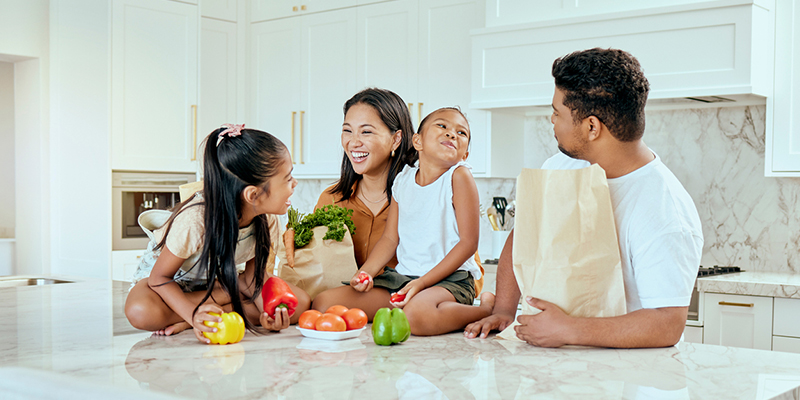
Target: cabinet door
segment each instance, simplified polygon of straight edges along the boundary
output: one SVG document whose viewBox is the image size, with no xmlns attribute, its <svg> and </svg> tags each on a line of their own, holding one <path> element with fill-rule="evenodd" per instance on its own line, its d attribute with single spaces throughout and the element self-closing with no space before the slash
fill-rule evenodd
<svg viewBox="0 0 800 400">
<path fill-rule="evenodd" d="M 294 158 L 296 175 L 306 177 L 338 177 L 341 160 L 343 153 L 339 140 L 343 118 L 342 109 L 343 103 L 356 92 L 356 9 L 346 9 L 303 16 L 301 68 L 302 102 L 299 130 L 297 137 L 301 142 L 297 144 Z"/>
<path fill-rule="evenodd" d="M 356 6 L 359 0 L 253 0 L 251 4 L 251 21 L 255 22 L 289 17 L 302 16 L 312 13 L 327 11 Z"/>
<path fill-rule="evenodd" d="M 251 116 L 247 119 L 252 122 L 252 127 L 271 133 L 284 142 L 296 158 L 293 149 L 293 136 L 300 106 L 301 88 L 299 63 L 301 50 L 301 19 L 295 18 L 258 23 L 251 26 L 251 52 L 250 56 L 252 69 L 251 87 Z"/>
<path fill-rule="evenodd" d="M 487 151 L 490 140 L 489 117 L 487 111 L 470 109 L 471 93 L 471 57 L 472 51 L 470 30 L 483 26 L 484 6 L 483 1 L 473 0 L 434 0 L 420 2 L 419 19 L 420 44 L 419 63 L 419 96 L 417 101 L 423 103 L 422 107 L 415 107 L 415 122 L 420 121 L 424 116 L 438 108 L 459 106 L 469 121 L 471 133 L 470 153 L 467 161 L 473 166 L 473 174 L 481 175 L 487 173 Z"/>
<path fill-rule="evenodd" d="M 767 297 L 705 293 L 703 343 L 727 346 L 771 350 L 772 344 L 772 331 L 773 297 Z"/>
<path fill-rule="evenodd" d="M 237 27 L 236 23 L 206 18 L 202 18 L 201 24 L 200 71 L 200 98 L 198 108 L 198 142 L 225 123 L 241 123 L 236 120 L 237 110 Z M 203 145 L 198 150 L 198 159 L 202 153 Z"/>
<path fill-rule="evenodd" d="M 117 0 L 113 4 L 112 23 L 112 168 L 118 170 L 195 172 L 195 129 L 193 106 L 197 104 L 198 59 L 198 6 L 163 0 Z"/>
<path fill-rule="evenodd" d="M 772 113 L 768 113 L 767 121 L 766 176 L 800 176 L 800 29 L 796 29 L 800 21 L 800 3 L 792 0 L 776 0 L 775 5 L 775 56 L 774 97 L 768 99 L 767 108 L 768 112 L 772 109 Z"/>
<path fill-rule="evenodd" d="M 112 251 L 112 280 L 125 281 L 131 281 L 145 251 L 144 249 L 140 250 L 132 250 Z"/>
<path fill-rule="evenodd" d="M 378 87 L 395 92 L 409 104 L 409 109 L 417 101 L 418 69 L 418 9 L 416 0 L 401 0 L 371 5 L 358 8 L 358 75 L 358 90 L 369 87 Z"/>
<path fill-rule="evenodd" d="M 237 22 L 237 7 L 239 0 L 202 0 L 200 6 L 201 16 L 233 22 Z"/>
<path fill-rule="evenodd" d="M 772 349 L 773 351 L 777 351 L 795 353 L 800 353 L 800 338 L 788 337 L 777 336 L 773 336 Z"/>
</svg>

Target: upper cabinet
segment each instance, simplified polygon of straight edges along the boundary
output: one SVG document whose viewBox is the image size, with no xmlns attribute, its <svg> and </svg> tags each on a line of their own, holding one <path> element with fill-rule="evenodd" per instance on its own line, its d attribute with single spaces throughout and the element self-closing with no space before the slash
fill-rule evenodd
<svg viewBox="0 0 800 400">
<path fill-rule="evenodd" d="M 356 9 L 345 9 L 253 24 L 251 28 L 251 120 L 256 128 L 272 133 L 286 144 L 292 155 L 295 177 L 338 177 L 342 154 L 339 142 L 342 119 L 342 104 L 356 92 Z"/>
<path fill-rule="evenodd" d="M 708 96 L 744 96 L 763 99 L 772 95 L 774 32 L 774 7 L 749 1 L 731 0 L 686 4 L 580 16 L 481 29 L 473 32 L 472 71 L 472 107 L 489 108 L 527 106 L 550 106 L 554 88 L 551 66 L 555 59 L 574 51 L 595 47 L 623 49 L 633 54 L 641 63 L 651 85 L 650 100 Z"/>
<path fill-rule="evenodd" d="M 358 5 L 358 0 L 252 0 L 251 5 L 251 22 L 256 22 L 291 17 L 299 16 L 338 9 L 352 7 Z"/>
<path fill-rule="evenodd" d="M 200 7 L 201 16 L 204 17 L 216 19 L 233 22 L 237 22 L 238 18 L 238 11 L 240 0 L 202 0 Z"/>
<path fill-rule="evenodd" d="M 767 108 L 766 141 L 766 159 L 765 172 L 767 176 L 800 176 L 800 31 L 797 27 L 800 22 L 800 5 L 797 1 L 787 0 L 776 0 L 775 65 L 774 98 L 768 99 Z"/>
<path fill-rule="evenodd" d="M 256 23 L 251 26 L 252 119 L 261 128 L 269 131 L 283 140 L 291 150 L 295 164 L 294 175 L 304 178 L 338 178 L 343 153 L 339 141 L 343 116 L 343 103 L 359 90 L 369 87 L 379 87 L 394 91 L 405 100 L 415 126 L 429 112 L 443 106 L 460 106 L 469 119 L 473 134 L 468 161 L 472 164 L 476 175 L 485 174 L 488 112 L 469 109 L 470 94 L 469 79 L 471 74 L 468 63 L 470 52 L 469 31 L 483 24 L 484 2 L 473 0 L 438 0 L 432 1 L 398 0 L 283 18 Z"/>
<path fill-rule="evenodd" d="M 198 6 L 179 2 L 159 0 L 114 0 L 112 12 L 112 45 L 111 80 L 112 169 L 127 170 L 194 172 L 196 168 L 198 76 Z"/>
</svg>

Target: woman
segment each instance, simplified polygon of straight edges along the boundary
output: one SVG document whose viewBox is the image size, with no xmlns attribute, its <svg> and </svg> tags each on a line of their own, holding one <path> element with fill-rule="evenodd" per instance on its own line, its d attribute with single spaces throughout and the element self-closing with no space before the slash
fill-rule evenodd
<svg viewBox="0 0 800 400">
<path fill-rule="evenodd" d="M 396 94 L 385 89 L 369 88 L 357 93 L 344 104 L 344 120 L 341 137 L 344 154 L 339 182 L 326 189 L 320 196 L 316 208 L 331 204 L 354 210 L 352 218 L 356 228 L 353 238 L 355 258 L 358 266 L 362 266 L 375 245 L 381 237 L 385 226 L 392 197 L 391 189 L 395 178 L 407 164 L 413 166 L 419 157 L 411 142 L 414 129 L 406 103 Z M 315 297 L 312 308 L 323 311 L 332 305 L 339 304 L 346 305 L 351 288 L 344 286 L 328 290 Z M 483 278 L 476 283 L 476 293 L 480 293 L 483 282 Z M 393 258 L 386 266 L 393 267 L 397 266 L 397 259 Z M 476 261 L 481 265 L 476 253 Z"/>
<path fill-rule="evenodd" d="M 356 228 L 353 238 L 355 257 L 358 266 L 362 265 L 375 244 L 381 237 L 388 214 L 392 186 L 395 177 L 407 165 L 413 165 L 418 156 L 411 143 L 414 129 L 408 109 L 402 99 L 396 94 L 385 89 L 369 88 L 356 94 L 344 104 L 344 120 L 341 137 L 344 154 L 339 182 L 326 189 L 320 196 L 316 208 L 332 204 L 353 210 L 353 218 Z M 388 266 L 395 266 L 397 262 L 395 258 Z"/>
</svg>

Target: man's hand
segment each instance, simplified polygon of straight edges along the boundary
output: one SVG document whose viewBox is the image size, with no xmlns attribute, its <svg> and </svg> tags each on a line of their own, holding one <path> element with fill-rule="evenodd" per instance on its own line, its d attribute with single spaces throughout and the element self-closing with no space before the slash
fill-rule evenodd
<svg viewBox="0 0 800 400">
<path fill-rule="evenodd" d="M 514 327 L 518 338 L 532 345 L 543 347 L 560 347 L 564 345 L 571 344 L 570 339 L 574 331 L 574 324 L 575 318 L 569 316 L 565 313 L 557 306 L 546 301 L 530 297 L 525 298 L 530 305 L 538 309 L 542 310 L 539 314 L 533 315 L 521 315 L 516 319 L 521 325 Z"/>
<path fill-rule="evenodd" d="M 479 336 L 482 339 L 486 338 L 489 333 L 494 330 L 502 331 L 508 327 L 514 320 L 513 315 L 498 314 L 494 314 L 470 324 L 465 328 L 464 335 L 466 338 L 471 339 Z"/>
</svg>

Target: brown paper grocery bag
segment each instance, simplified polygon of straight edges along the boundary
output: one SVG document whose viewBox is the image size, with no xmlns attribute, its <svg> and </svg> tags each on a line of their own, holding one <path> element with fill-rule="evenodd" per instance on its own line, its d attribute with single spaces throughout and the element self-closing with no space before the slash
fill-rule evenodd
<svg viewBox="0 0 800 400">
<path fill-rule="evenodd" d="M 554 303 L 569 315 L 579 317 L 610 317 L 627 313 L 618 241 L 607 181 L 603 169 L 596 164 L 587 168 L 575 170 L 544 170 L 524 169 L 517 179 L 515 227 L 512 256 L 515 276 L 522 294 L 522 315 L 533 315 L 541 311 L 529 305 L 523 298 L 530 296 Z M 499 334 L 500 338 L 518 340 L 514 327 L 520 324 L 515 322 Z"/>
<path fill-rule="evenodd" d="M 328 229 L 325 225 L 312 228 L 313 236 L 310 242 L 305 246 L 295 250 L 294 259 L 295 263 L 294 268 L 288 266 L 286 259 L 286 249 L 282 239 L 279 246 L 278 255 L 280 262 L 277 273 L 279 277 L 293 284 L 306 291 L 312 299 L 321 292 L 330 288 L 342 286 L 342 281 L 349 281 L 358 269 L 355 259 L 353 243 L 349 230 L 345 232 L 344 239 L 340 242 L 331 239 L 322 240 Z"/>
</svg>

